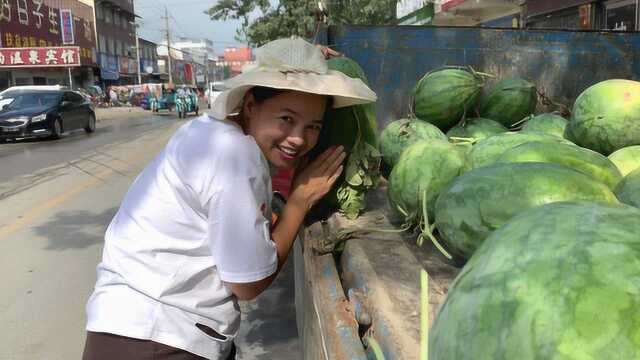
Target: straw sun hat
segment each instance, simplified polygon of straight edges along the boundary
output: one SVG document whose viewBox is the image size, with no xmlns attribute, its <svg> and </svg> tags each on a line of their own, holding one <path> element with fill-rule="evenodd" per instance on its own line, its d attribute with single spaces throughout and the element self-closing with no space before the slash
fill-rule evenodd
<svg viewBox="0 0 640 360">
<path fill-rule="evenodd" d="M 299 38 L 273 40 L 256 50 L 256 66 L 225 82 L 226 90 L 217 97 L 212 107 L 214 117 L 221 119 L 240 111 L 245 93 L 251 88 L 257 86 L 296 91 L 334 97 L 333 106 L 336 108 L 372 102 L 376 100 L 376 94 L 359 79 L 351 78 L 338 71 L 329 70 L 324 56 L 320 48 Z"/>
</svg>

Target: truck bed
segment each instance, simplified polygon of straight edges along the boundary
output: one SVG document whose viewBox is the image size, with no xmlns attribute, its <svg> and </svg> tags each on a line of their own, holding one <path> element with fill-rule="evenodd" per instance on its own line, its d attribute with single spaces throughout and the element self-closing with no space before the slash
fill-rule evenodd
<svg viewBox="0 0 640 360">
<path fill-rule="evenodd" d="M 460 269 L 450 262 L 430 243 L 425 242 L 421 247 L 416 244 L 416 235 L 411 233 L 396 233 L 376 232 L 357 234 L 342 243 L 344 250 L 326 254 L 328 243 L 332 243 L 337 234 L 349 229 L 397 229 L 399 225 L 391 213 L 386 198 L 386 187 L 383 185 L 368 194 L 368 211 L 356 220 L 349 220 L 337 214 L 324 221 L 317 222 L 308 227 L 297 246 L 295 260 L 300 270 L 304 266 L 304 272 L 297 271 L 297 275 L 305 278 L 296 281 L 296 297 L 302 297 L 307 305 L 298 307 L 298 314 L 304 314 L 303 321 L 299 321 L 299 330 L 305 351 L 305 359 L 357 359 L 372 351 L 370 345 L 372 337 L 388 359 L 418 359 L 420 348 L 420 273 L 422 269 L 427 271 L 429 278 L 429 320 L 431 324 L 443 301 L 450 285 Z M 344 349 L 359 349 L 358 354 L 350 353 Z M 320 314 L 313 314 L 317 309 Z"/>
</svg>

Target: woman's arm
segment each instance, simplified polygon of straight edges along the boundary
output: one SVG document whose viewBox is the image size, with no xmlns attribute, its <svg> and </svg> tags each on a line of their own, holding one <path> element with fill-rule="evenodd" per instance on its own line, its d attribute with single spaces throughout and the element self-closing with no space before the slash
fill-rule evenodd
<svg viewBox="0 0 640 360">
<path fill-rule="evenodd" d="M 342 163 L 346 156 L 342 147 L 334 148 L 327 150 L 295 178 L 292 191 L 289 199 L 271 234 L 272 238 L 276 245 L 278 258 L 278 266 L 276 272 L 263 280 L 249 283 L 226 283 L 237 298 L 241 300 L 250 300 L 256 297 L 272 283 L 284 264 L 293 245 L 294 241 L 307 213 L 315 203 L 323 197 L 330 189 L 343 170 Z"/>
</svg>

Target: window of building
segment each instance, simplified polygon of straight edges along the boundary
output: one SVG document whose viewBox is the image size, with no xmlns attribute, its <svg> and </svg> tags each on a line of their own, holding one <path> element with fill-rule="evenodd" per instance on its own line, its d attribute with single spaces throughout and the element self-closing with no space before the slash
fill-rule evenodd
<svg viewBox="0 0 640 360">
<path fill-rule="evenodd" d="M 120 14 L 121 18 L 121 23 L 123 28 L 125 29 L 129 29 L 129 20 L 128 16 L 124 13 L 121 12 Z"/>
<path fill-rule="evenodd" d="M 99 50 L 102 52 L 107 52 L 107 47 L 106 40 L 105 36 L 101 35 L 99 35 L 98 38 L 98 42 Z"/>
<path fill-rule="evenodd" d="M 114 11 L 113 17 L 113 21 L 115 26 L 120 26 L 120 13 L 118 11 Z"/>
<path fill-rule="evenodd" d="M 113 22 L 113 9 L 111 8 L 105 8 L 104 15 L 104 19 L 105 23 L 109 23 L 109 24 Z"/>
<path fill-rule="evenodd" d="M 96 18 L 99 20 L 103 20 L 104 16 L 104 7 L 102 4 L 98 4 L 96 8 Z"/>
<path fill-rule="evenodd" d="M 117 54 L 116 53 L 116 51 L 114 43 L 114 39 L 110 37 L 107 37 L 107 53 L 113 55 Z"/>
</svg>

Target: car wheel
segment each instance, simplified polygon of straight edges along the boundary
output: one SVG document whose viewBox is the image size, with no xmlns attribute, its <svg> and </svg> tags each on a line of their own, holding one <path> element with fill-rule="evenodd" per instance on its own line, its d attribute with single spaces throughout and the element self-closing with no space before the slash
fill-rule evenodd
<svg viewBox="0 0 640 360">
<path fill-rule="evenodd" d="M 51 137 L 53 139 L 59 139 L 61 136 L 62 132 L 62 128 L 61 124 L 60 119 L 56 119 L 54 122 Z"/>
<path fill-rule="evenodd" d="M 90 113 L 89 118 L 86 126 L 84 129 L 86 133 L 92 133 L 95 131 L 96 125 L 96 120 L 94 115 Z"/>
<path fill-rule="evenodd" d="M 197 106 L 195 109 L 195 115 L 198 116 L 199 109 Z"/>
</svg>

